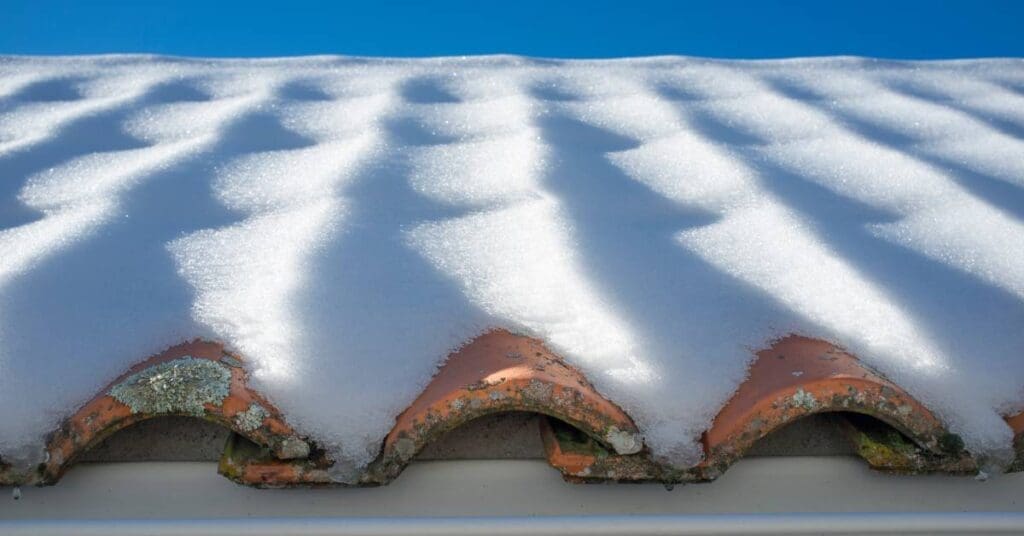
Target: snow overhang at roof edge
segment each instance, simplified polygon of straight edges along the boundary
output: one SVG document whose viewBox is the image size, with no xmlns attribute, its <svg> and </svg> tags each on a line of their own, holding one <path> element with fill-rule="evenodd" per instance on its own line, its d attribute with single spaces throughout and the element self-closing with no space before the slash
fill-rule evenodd
<svg viewBox="0 0 1024 536">
<path fill-rule="evenodd" d="M 982 466 L 925 406 L 848 353 L 828 343 L 797 336 L 788 337 L 759 352 L 748 377 L 704 434 L 705 461 L 694 467 L 678 468 L 654 458 L 642 443 L 640 432 L 627 414 L 599 394 L 585 377 L 535 339 L 499 330 L 478 337 L 451 355 L 416 401 L 398 417 L 376 460 L 347 482 L 340 481 L 333 461 L 313 443 L 299 436 L 270 402 L 248 386 L 243 357 L 229 353 L 218 343 L 195 341 L 175 346 L 133 367 L 91 399 L 50 436 L 46 462 L 28 471 L 0 465 L 0 485 L 54 484 L 81 454 L 115 432 L 143 420 L 172 415 L 186 415 L 211 421 L 234 431 L 221 459 L 220 472 L 238 483 L 260 487 L 283 487 L 301 485 L 380 485 L 395 479 L 419 451 L 451 430 L 483 415 L 516 411 L 543 414 L 541 430 L 549 463 L 571 481 L 654 481 L 676 483 L 707 481 L 717 478 L 760 439 L 798 419 L 821 413 L 870 416 L 874 419 L 844 418 L 844 425 L 857 452 L 876 470 L 903 473 L 975 473 Z M 1024 470 L 1024 413 L 1006 418 L 1016 437 L 1017 459 L 1008 470 Z"/>
</svg>

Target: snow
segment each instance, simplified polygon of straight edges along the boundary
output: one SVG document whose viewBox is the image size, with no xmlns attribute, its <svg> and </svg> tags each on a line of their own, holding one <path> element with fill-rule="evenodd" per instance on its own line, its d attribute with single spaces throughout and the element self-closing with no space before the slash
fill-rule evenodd
<svg viewBox="0 0 1024 536">
<path fill-rule="evenodd" d="M 372 460 L 396 416 L 417 396 L 446 355 L 477 335 L 498 327 L 541 338 L 636 419 L 655 455 L 684 467 L 700 460 L 699 436 L 744 378 L 754 350 L 789 332 L 821 338 L 844 346 L 931 406 L 976 454 L 1005 463 L 1013 438 L 1000 416 L 1024 407 L 1024 60 L 906 63 L 847 58 L 730 62 L 674 57 L 603 61 L 567 61 L 498 57 L 403 60 L 324 57 L 266 60 L 201 60 L 139 56 L 0 58 L 0 456 L 15 463 L 38 462 L 46 434 L 117 375 L 146 356 L 195 337 L 222 341 L 245 356 L 255 384 L 297 428 L 330 450 L 344 479 Z"/>
</svg>

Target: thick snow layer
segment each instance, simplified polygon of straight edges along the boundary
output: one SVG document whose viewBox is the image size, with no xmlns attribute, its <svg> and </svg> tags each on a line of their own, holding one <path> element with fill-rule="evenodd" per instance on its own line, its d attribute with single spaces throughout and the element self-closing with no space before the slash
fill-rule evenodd
<svg viewBox="0 0 1024 536">
<path fill-rule="evenodd" d="M 1024 60 L 899 63 L 848 58 L 751 62 L 670 58 L 606 61 L 557 61 L 507 57 L 413 60 L 330 58 L 213 61 L 111 55 L 107 58 L 0 58 L 0 453 L 7 461 L 34 462 L 47 432 L 120 372 L 144 357 L 196 336 L 223 341 L 246 356 L 256 383 L 301 431 L 327 447 L 348 471 L 369 463 L 397 415 L 415 398 L 450 350 L 497 326 L 538 337 L 583 370 L 599 389 L 635 417 L 654 453 L 684 466 L 700 460 L 699 435 L 743 379 L 754 350 L 789 332 L 836 341 L 929 404 L 979 454 L 1005 461 L 1012 434 L 999 415 L 1024 409 Z"/>
</svg>

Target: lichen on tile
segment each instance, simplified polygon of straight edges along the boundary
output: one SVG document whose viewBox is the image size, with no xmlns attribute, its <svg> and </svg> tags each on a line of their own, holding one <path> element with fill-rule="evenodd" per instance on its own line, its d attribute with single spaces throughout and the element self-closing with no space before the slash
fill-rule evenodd
<svg viewBox="0 0 1024 536">
<path fill-rule="evenodd" d="M 792 398 L 792 401 L 795 406 L 802 407 L 808 410 L 813 410 L 817 402 L 815 396 L 811 393 L 799 388 Z"/>
<path fill-rule="evenodd" d="M 234 421 L 240 430 L 246 432 L 250 432 L 261 426 L 265 418 L 269 416 L 269 412 L 264 407 L 259 404 L 254 402 L 246 410 L 239 413 L 234 417 Z"/>
<path fill-rule="evenodd" d="M 220 405 L 229 394 L 231 373 L 227 366 L 213 361 L 186 356 L 178 359 L 150 367 L 130 376 L 110 389 L 109 394 L 120 402 L 129 406 L 133 413 L 158 414 L 185 414 L 199 417 L 204 414 L 206 404 Z"/>
</svg>

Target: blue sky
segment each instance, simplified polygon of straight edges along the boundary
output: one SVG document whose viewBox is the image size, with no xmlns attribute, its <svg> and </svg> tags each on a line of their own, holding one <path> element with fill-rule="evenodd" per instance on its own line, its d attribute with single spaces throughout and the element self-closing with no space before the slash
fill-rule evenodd
<svg viewBox="0 0 1024 536">
<path fill-rule="evenodd" d="M 212 56 L 248 56 L 326 54 L 413 56 L 506 53 L 553 57 L 609 57 L 672 54 L 735 58 L 753 58 L 845 54 L 895 58 L 1024 57 L 1024 0 L 1008 1 L 833 1 L 693 2 L 675 1 L 536 1 L 530 0 L 419 2 L 408 1 L 316 2 L 293 0 L 285 2 L 80 0 L 76 1 L 0 0 L 0 54 L 64 54 L 130 52 Z"/>
</svg>

